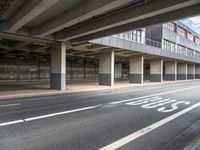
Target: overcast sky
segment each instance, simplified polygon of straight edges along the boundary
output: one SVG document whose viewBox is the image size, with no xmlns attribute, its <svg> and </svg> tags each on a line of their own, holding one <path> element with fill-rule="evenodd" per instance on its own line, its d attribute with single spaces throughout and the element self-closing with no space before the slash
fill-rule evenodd
<svg viewBox="0 0 200 150">
<path fill-rule="evenodd" d="M 189 27 L 200 34 L 200 16 L 195 16 L 197 17 L 194 17 L 186 19 L 181 20 L 181 22 L 185 24 L 185 25 Z"/>
</svg>

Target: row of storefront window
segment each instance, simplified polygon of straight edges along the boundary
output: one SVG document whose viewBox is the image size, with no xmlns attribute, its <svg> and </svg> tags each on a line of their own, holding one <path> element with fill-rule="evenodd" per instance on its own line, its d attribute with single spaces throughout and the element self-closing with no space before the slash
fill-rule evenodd
<svg viewBox="0 0 200 150">
<path fill-rule="evenodd" d="M 143 45 L 145 41 L 144 40 L 145 33 L 144 29 L 136 29 L 138 30 L 134 30 L 126 32 L 120 34 L 114 35 L 112 36 L 116 37 L 131 41 L 139 43 L 143 43 Z"/>
<path fill-rule="evenodd" d="M 159 47 L 159 45 L 159 43 L 155 41 L 156 42 L 152 43 L 154 41 L 152 40 L 149 42 L 150 41 L 141 35 L 145 35 L 144 30 L 137 29 L 139 30 L 134 30 L 127 32 L 116 35 L 113 36 L 116 37 L 131 41 L 135 42 L 149 45 L 153 46 L 158 45 L 157 47 L 161 48 L 161 42 Z M 163 49 L 166 50 L 188 56 L 200 58 L 200 52 L 198 52 L 194 50 L 190 49 L 178 44 L 177 45 L 173 42 L 167 40 L 163 40 Z M 175 30 L 174 25 L 175 24 L 171 22 L 164 25 L 171 30 Z M 181 29 L 179 30 L 180 34 L 183 34 L 183 30 Z"/>
<path fill-rule="evenodd" d="M 163 49 L 166 50 L 173 52 L 174 52 L 185 55 L 189 56 L 194 57 L 200 58 L 200 52 L 195 51 L 189 48 L 187 48 L 181 45 L 177 44 L 177 47 L 176 44 L 172 42 L 167 40 L 163 40 Z"/>
<path fill-rule="evenodd" d="M 176 27 L 176 24 L 173 22 L 168 22 L 164 24 L 164 27 L 174 32 L 178 32 L 176 33 L 180 35 L 183 37 L 188 39 L 189 40 L 198 44 L 200 44 L 200 38 L 196 36 L 192 35 L 193 34 L 189 32 L 185 29 L 177 25 Z"/>
</svg>

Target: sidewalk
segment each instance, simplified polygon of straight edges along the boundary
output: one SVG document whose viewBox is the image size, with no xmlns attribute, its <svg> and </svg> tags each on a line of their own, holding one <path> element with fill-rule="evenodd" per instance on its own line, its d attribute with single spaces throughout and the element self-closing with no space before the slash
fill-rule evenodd
<svg viewBox="0 0 200 150">
<path fill-rule="evenodd" d="M 177 83 L 194 81 L 195 80 L 180 81 L 182 80 L 178 81 L 165 81 L 161 83 L 159 82 L 144 82 L 144 84 L 131 84 L 127 81 L 120 81 L 116 82 L 114 86 L 101 86 L 97 84 L 99 83 L 95 81 L 89 82 L 80 82 L 68 83 L 66 86 L 66 90 L 62 91 L 49 89 L 49 84 L 48 82 L 38 83 L 33 83 L 20 84 L 22 83 L 17 84 L 7 83 L 9 84 L 1 83 L 0 86 L 0 99 L 14 98 L 21 97 L 37 96 L 50 95 L 58 94 L 71 93 L 87 92 L 91 91 L 106 90 L 110 90 L 122 88 L 132 87 L 134 88 L 144 86 L 151 86 L 155 85 L 166 84 Z"/>
<path fill-rule="evenodd" d="M 200 150 L 200 121 L 197 122 L 191 126 L 188 130 L 189 131 L 188 134 L 189 135 L 192 137 L 196 137 L 192 140 L 194 141 L 192 141 L 182 150 Z"/>
<path fill-rule="evenodd" d="M 186 150 L 200 150 L 200 136 L 199 139 L 195 141 L 189 145 L 185 148 L 183 149 Z"/>
</svg>

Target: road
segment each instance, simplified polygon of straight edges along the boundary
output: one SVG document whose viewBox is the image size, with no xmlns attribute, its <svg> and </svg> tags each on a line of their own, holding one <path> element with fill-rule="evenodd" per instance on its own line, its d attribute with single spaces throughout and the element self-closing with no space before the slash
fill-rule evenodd
<svg viewBox="0 0 200 150">
<path fill-rule="evenodd" d="M 0 150 L 94 150 L 98 149 L 105 150 L 112 150 L 116 149 L 123 150 L 177 150 L 182 149 L 200 134 L 200 81 L 192 81 L 190 82 L 158 85 L 133 88 L 126 88 L 114 90 L 109 90 L 71 94 L 65 94 L 35 97 L 0 100 Z"/>
</svg>

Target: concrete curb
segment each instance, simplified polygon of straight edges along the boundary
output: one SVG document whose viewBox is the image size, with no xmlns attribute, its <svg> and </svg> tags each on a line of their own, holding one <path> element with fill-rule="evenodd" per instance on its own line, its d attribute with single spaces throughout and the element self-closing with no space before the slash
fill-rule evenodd
<svg viewBox="0 0 200 150">
<path fill-rule="evenodd" d="M 170 81 L 154 83 L 146 84 L 129 84 L 126 86 L 115 86 L 117 87 L 113 86 L 112 87 L 108 86 L 104 86 L 106 87 L 102 89 L 94 89 L 96 88 L 92 89 L 87 89 L 82 91 L 78 90 L 69 90 L 68 92 L 67 88 L 65 91 L 57 91 L 57 90 L 55 91 L 43 92 L 23 94 L 18 94 L 10 95 L 0 96 L 0 100 L 10 99 L 15 98 L 25 98 L 30 97 L 45 96 L 58 95 L 63 94 L 67 94 L 82 93 L 93 92 L 98 91 L 111 90 L 123 88 L 136 87 L 141 87 L 154 86 L 159 85 L 174 84 L 188 82 L 200 81 L 200 79 L 196 79 L 198 80 L 190 80 Z"/>
</svg>

